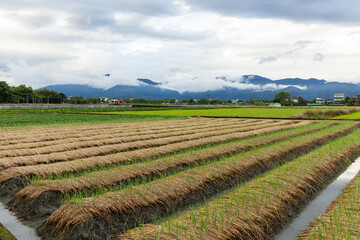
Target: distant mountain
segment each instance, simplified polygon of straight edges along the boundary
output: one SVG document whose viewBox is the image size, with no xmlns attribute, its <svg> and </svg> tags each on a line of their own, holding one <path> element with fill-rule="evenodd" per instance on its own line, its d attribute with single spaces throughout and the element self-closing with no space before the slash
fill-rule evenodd
<svg viewBox="0 0 360 240">
<path fill-rule="evenodd" d="M 197 99 L 205 98 L 226 100 L 231 99 L 240 99 L 244 100 L 255 99 L 265 99 L 269 100 L 273 99 L 276 94 L 281 91 L 285 91 L 295 96 L 300 96 L 308 100 L 320 97 L 328 99 L 333 98 L 333 94 L 338 93 L 343 93 L 347 96 L 355 96 L 360 94 L 360 84 L 333 82 L 329 82 L 322 80 L 312 78 L 308 79 L 293 78 L 289 78 L 277 80 L 273 80 L 263 77 L 255 75 L 243 75 L 245 76 L 229 79 L 226 77 L 217 77 L 216 80 L 223 82 L 223 88 L 218 90 L 190 92 L 190 91 L 181 93 L 175 90 L 167 89 L 164 84 L 141 78 L 137 79 L 140 83 L 140 86 L 118 85 L 106 90 L 85 85 L 72 84 L 54 85 L 48 86 L 45 88 L 65 93 L 68 96 L 81 96 L 85 98 L 90 97 L 104 97 L 123 98 L 130 97 L 148 99 L 165 99 L 163 98 L 188 99 L 190 98 Z"/>
<path fill-rule="evenodd" d="M 147 99 L 160 99 L 169 98 L 182 99 L 183 97 L 179 92 L 172 90 L 164 88 L 156 87 L 149 85 L 151 86 L 135 86 L 121 85 L 117 85 L 107 90 L 103 93 L 104 96 L 116 98 L 122 98 L 131 97 Z"/>
<path fill-rule="evenodd" d="M 76 84 L 63 84 L 59 85 L 51 85 L 44 87 L 44 88 L 64 93 L 67 96 L 82 96 L 83 98 L 94 97 L 100 97 L 103 95 L 104 89 L 96 88 L 92 87 L 88 85 Z"/>
</svg>

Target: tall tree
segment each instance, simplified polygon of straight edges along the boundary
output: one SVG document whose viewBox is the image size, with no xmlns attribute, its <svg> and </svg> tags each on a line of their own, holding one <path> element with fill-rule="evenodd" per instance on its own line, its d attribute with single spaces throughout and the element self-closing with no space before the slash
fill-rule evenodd
<svg viewBox="0 0 360 240">
<path fill-rule="evenodd" d="M 0 103 L 5 103 L 10 102 L 11 98 L 12 98 L 12 93 L 10 88 L 8 84 L 4 81 L 0 81 Z"/>
<path fill-rule="evenodd" d="M 19 101 L 25 103 L 29 103 L 27 102 L 32 101 L 33 91 L 32 87 L 27 87 L 24 85 L 20 85 L 17 87 L 12 87 L 10 88 L 13 94 L 15 99 Z"/>
<path fill-rule="evenodd" d="M 286 102 L 286 97 L 292 96 L 291 95 L 291 94 L 287 92 L 282 91 L 275 95 L 275 99 L 273 101 L 278 103 L 282 102 Z"/>
<path fill-rule="evenodd" d="M 44 88 L 44 89 L 35 90 L 34 92 L 37 94 L 36 98 L 40 100 L 41 103 L 61 103 L 66 97 L 66 95 L 62 93 L 59 93 L 55 91 Z"/>
</svg>

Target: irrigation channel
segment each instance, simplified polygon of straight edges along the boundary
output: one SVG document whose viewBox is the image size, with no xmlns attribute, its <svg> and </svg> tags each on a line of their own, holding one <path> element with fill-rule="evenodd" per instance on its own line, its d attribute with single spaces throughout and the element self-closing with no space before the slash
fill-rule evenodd
<svg viewBox="0 0 360 240">
<path fill-rule="evenodd" d="M 4 227 L 12 233 L 17 239 L 22 240 L 20 239 L 33 240 L 39 240 L 40 238 L 35 234 L 35 230 L 32 228 L 27 226 L 22 223 L 10 212 L 5 208 L 2 202 L 0 202 L 0 221 L 4 226 Z"/>
<path fill-rule="evenodd" d="M 308 227 L 310 222 L 312 222 L 325 211 L 328 206 L 338 197 L 344 187 L 359 173 L 360 169 L 360 157 L 349 166 L 345 172 L 344 172 L 325 189 L 311 202 L 307 205 L 304 209 L 284 230 L 273 239 L 278 240 L 283 240 L 296 239 L 298 235 Z"/>
</svg>

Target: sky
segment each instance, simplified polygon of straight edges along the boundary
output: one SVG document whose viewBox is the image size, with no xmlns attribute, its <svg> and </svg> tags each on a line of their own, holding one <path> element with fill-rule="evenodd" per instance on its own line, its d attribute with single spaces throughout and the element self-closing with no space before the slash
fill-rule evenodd
<svg viewBox="0 0 360 240">
<path fill-rule="evenodd" d="M 134 85 L 138 84 L 137 78 L 147 78 L 157 82 L 162 82 L 164 87 L 184 91 L 215 90 L 223 87 L 224 81 L 218 81 L 216 77 L 238 78 L 247 74 L 257 74 L 274 80 L 291 77 L 324 79 L 330 81 L 360 83 L 360 0 L 271 0 L 132 0 L 9 0 L 0 2 L 0 81 L 4 81 L 13 86 L 24 84 L 35 89 L 49 85 L 74 83 L 106 88 L 121 84 Z M 108 72 L 111 76 L 105 77 Z"/>
</svg>

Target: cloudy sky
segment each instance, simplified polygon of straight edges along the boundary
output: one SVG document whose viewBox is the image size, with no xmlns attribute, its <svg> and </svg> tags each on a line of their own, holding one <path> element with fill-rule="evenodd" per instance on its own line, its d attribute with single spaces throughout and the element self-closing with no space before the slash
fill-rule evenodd
<svg viewBox="0 0 360 240">
<path fill-rule="evenodd" d="M 360 1 L 356 0 L 250 0 L 105 0 L 9 0 L 0 2 L 0 81 L 6 81 L 11 85 L 27 84 L 37 88 L 52 84 L 71 83 L 88 84 L 93 86 L 106 88 L 119 84 L 136 84 L 136 78 L 147 78 L 164 83 L 166 87 L 183 91 L 213 89 L 221 87 L 221 83 L 214 78 L 218 76 L 236 77 L 246 74 L 257 74 L 273 79 L 279 79 L 288 77 L 315 78 L 344 82 L 360 82 Z M 104 77 L 105 73 L 110 73 L 112 77 Z"/>
</svg>

